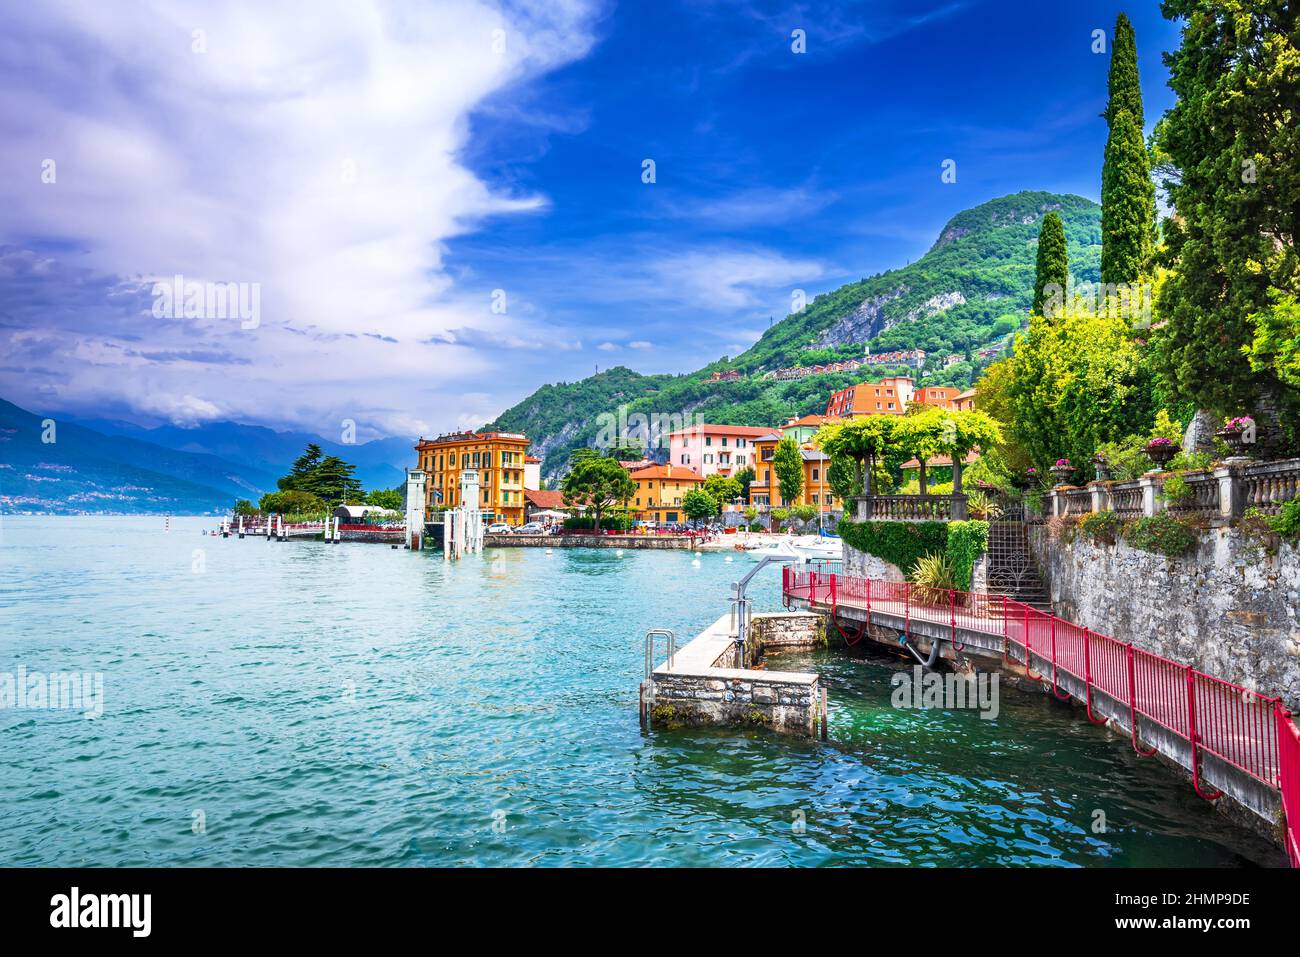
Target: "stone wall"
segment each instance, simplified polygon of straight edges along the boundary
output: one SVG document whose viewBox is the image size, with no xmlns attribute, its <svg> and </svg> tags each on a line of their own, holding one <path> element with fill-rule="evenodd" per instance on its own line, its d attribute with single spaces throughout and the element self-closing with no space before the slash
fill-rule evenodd
<svg viewBox="0 0 1300 957">
<path fill-rule="evenodd" d="M 857 550 L 845 542 L 843 546 L 843 572 L 847 576 L 899 582 L 904 581 L 906 577 L 897 566 L 871 554 Z"/>
<path fill-rule="evenodd" d="M 1300 553 L 1290 544 L 1272 548 L 1231 528 L 1205 529 L 1195 551 L 1177 560 L 1136 549 L 1122 541 L 1113 546 L 1097 545 L 1077 534 L 1071 542 L 1052 538 L 1045 526 L 1031 530 L 1030 542 L 1058 616 L 1267 695 L 1281 695 L 1290 710 L 1300 710 Z"/>
<path fill-rule="evenodd" d="M 778 729 L 812 733 L 814 704 L 819 700 L 820 689 L 815 675 L 810 675 L 717 669 L 713 675 L 669 674 L 655 677 L 655 696 L 650 719 L 654 725 L 705 724 L 768 726 Z"/>
<path fill-rule="evenodd" d="M 821 687 L 818 674 L 741 668 L 729 616 L 724 616 L 675 653 L 673 660 L 656 668 L 642 690 L 651 726 L 668 727 L 693 724 L 766 727 L 811 735 L 821 711 Z M 766 641 L 774 647 L 809 647 L 821 634 L 820 616 L 806 613 L 754 615 L 750 646 L 760 653 Z"/>
<path fill-rule="evenodd" d="M 825 618 L 820 614 L 808 612 L 756 614 L 752 616 L 748 635 L 750 663 L 757 662 L 763 655 L 821 647 L 826 644 Z"/>
</svg>

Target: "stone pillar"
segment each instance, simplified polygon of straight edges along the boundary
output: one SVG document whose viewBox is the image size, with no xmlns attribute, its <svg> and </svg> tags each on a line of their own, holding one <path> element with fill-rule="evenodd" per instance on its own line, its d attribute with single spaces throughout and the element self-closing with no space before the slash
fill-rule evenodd
<svg viewBox="0 0 1300 957">
<path fill-rule="evenodd" d="M 1100 482 L 1093 482 L 1088 484 L 1091 494 L 1091 507 L 1093 512 L 1098 512 L 1110 510 L 1110 500 L 1109 487 Z"/>
<path fill-rule="evenodd" d="M 1244 490 L 1240 481 L 1240 473 L 1238 468 L 1231 466 L 1222 466 L 1215 469 L 1213 474 L 1219 485 L 1219 504 L 1221 517 L 1231 520 L 1240 519 L 1245 509 Z"/>
<path fill-rule="evenodd" d="M 427 475 L 421 468 L 408 468 L 406 488 L 406 548 L 420 550 L 424 526 L 424 509 Z"/>
<path fill-rule="evenodd" d="M 1164 509 L 1163 498 L 1159 495 L 1161 483 L 1157 477 L 1163 473 L 1157 472 L 1148 472 L 1142 476 L 1139 481 L 1142 492 L 1144 516 L 1153 516 Z"/>
<path fill-rule="evenodd" d="M 950 515 L 952 521 L 964 521 L 968 519 L 968 500 L 966 495 L 954 493 L 951 498 L 951 506 Z"/>
</svg>

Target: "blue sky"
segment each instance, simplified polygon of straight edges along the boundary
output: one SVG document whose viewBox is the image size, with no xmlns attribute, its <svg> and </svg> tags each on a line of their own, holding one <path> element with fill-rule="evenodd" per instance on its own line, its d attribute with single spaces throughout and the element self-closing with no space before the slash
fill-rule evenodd
<svg viewBox="0 0 1300 957">
<path fill-rule="evenodd" d="M 1149 126 L 1171 103 L 1159 54 L 1178 42 L 1155 3 L 917 1 L 849 4 L 486 2 L 291 4 L 281 7 L 146 2 L 108 9 L 59 0 L 40 12 L 9 8 L 0 22 L 0 186 L 9 214 L 0 229 L 0 395 L 34 410 L 194 424 L 219 418 L 332 433 L 347 418 L 366 435 L 426 433 L 482 423 L 542 384 L 622 363 L 643 372 L 683 372 L 744 348 L 788 310 L 792 289 L 815 293 L 917 258 L 954 213 L 1005 193 L 1037 188 L 1098 197 L 1108 54 L 1093 54 L 1093 30 L 1110 31 L 1120 8 L 1135 22 Z M 154 315 L 154 282 L 177 274 L 202 282 L 239 282 L 258 287 L 259 317 Z M 956 161 L 957 183 L 940 180 L 945 159 Z M 792 51 L 792 31 L 805 31 L 806 53 Z M 645 159 L 655 161 L 655 183 L 641 182 Z"/>
</svg>

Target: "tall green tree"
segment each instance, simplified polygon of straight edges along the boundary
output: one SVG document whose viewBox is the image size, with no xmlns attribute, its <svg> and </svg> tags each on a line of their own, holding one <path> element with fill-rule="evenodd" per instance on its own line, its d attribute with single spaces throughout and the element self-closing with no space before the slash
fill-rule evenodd
<svg viewBox="0 0 1300 957">
<path fill-rule="evenodd" d="M 686 492 L 682 499 L 682 510 L 689 519 L 698 520 L 713 517 L 719 514 L 720 508 L 716 499 L 703 489 L 697 488 Z"/>
<path fill-rule="evenodd" d="M 307 445 L 304 451 L 292 464 L 289 474 L 276 481 L 279 488 L 286 491 L 294 490 L 316 493 L 315 476 L 323 456 L 322 448 L 314 442 Z"/>
<path fill-rule="evenodd" d="M 735 478 L 715 473 L 706 477 L 702 490 L 713 498 L 721 511 L 721 507 L 742 496 L 742 484 Z"/>
<path fill-rule="evenodd" d="M 1102 221 L 1101 281 L 1105 284 L 1127 284 L 1136 282 L 1150 269 L 1155 237 L 1155 194 L 1150 159 L 1143 136 L 1144 116 L 1134 31 L 1126 15 L 1120 12 L 1115 25 L 1108 83 L 1108 101 L 1105 115 L 1109 130 L 1104 156 L 1101 187 Z"/>
<path fill-rule="evenodd" d="M 1103 116 L 1111 123 L 1120 110 L 1126 110 L 1132 114 L 1140 127 L 1145 124 L 1144 111 L 1137 61 L 1135 33 L 1131 23 L 1125 13 L 1120 12 L 1117 17 L 1112 39 L 1112 51 L 1108 77 L 1108 99 L 1106 111 Z"/>
<path fill-rule="evenodd" d="M 1040 229 L 1037 253 L 1034 291 L 1032 311 L 1036 315 L 1044 315 L 1050 299 L 1057 297 L 1063 302 L 1069 275 L 1067 245 L 1063 221 L 1057 213 L 1051 211 L 1045 215 Z"/>
<path fill-rule="evenodd" d="M 592 454 L 577 457 L 572 468 L 563 480 L 561 487 L 565 504 L 569 506 L 579 506 L 588 509 L 594 516 L 596 530 L 599 531 L 602 514 L 614 505 L 627 502 L 635 493 L 636 485 L 627 471 L 617 460 Z"/>
<path fill-rule="evenodd" d="M 1263 395 L 1277 405 L 1294 408 L 1296 391 L 1285 389 L 1270 362 L 1252 370 L 1248 353 L 1255 346 L 1259 322 L 1277 318 L 1278 296 L 1296 292 L 1300 278 L 1295 237 L 1300 210 L 1300 119 L 1297 115 L 1297 78 L 1300 74 L 1300 31 L 1295 0 L 1163 0 L 1165 17 L 1182 20 L 1181 46 L 1166 57 L 1171 87 L 1179 98 L 1157 127 L 1156 144 L 1169 169 L 1161 182 L 1177 215 L 1168 223 L 1167 263 L 1173 270 L 1157 299 L 1158 317 L 1166 322 L 1157 339 L 1161 369 L 1177 398 L 1223 414 L 1237 414 L 1253 407 Z M 1268 422 L 1261 419 L 1261 441 Z"/>
<path fill-rule="evenodd" d="M 1076 308 L 1053 320 L 1032 316 L 1028 331 L 1017 338 L 1013 357 L 992 367 L 976 391 L 981 404 L 998 416 L 1041 473 L 1059 458 L 1068 458 L 1077 466 L 1087 462 L 1100 444 L 1127 436 L 1136 424 L 1150 422 L 1154 414 L 1150 376 L 1128 320 L 1105 312 L 1097 315 Z"/>
<path fill-rule="evenodd" d="M 1141 127 L 1135 116 L 1126 109 L 1119 111 L 1112 122 L 1106 146 L 1102 178 L 1102 230 L 1101 279 L 1104 284 L 1135 284 L 1150 271 L 1154 247 L 1155 189 L 1151 176 L 1150 162 Z"/>
<path fill-rule="evenodd" d="M 354 477 L 355 466 L 332 454 L 322 459 L 312 474 L 311 479 L 312 488 L 308 489 L 330 505 L 338 505 L 361 500 L 363 488 L 361 482 Z"/>
<path fill-rule="evenodd" d="M 891 415 L 869 415 L 823 426 L 814 437 L 814 444 L 831 458 L 831 482 L 833 491 L 843 499 L 850 496 L 845 493 L 852 489 L 860 490 L 857 494 L 879 494 L 890 479 L 894 464 L 901 464 L 910 454 L 898 439 L 899 417 Z"/>
<path fill-rule="evenodd" d="M 779 493 L 783 505 L 797 500 L 802 493 L 804 476 L 803 462 L 799 447 L 792 437 L 787 435 L 778 442 L 773 453 L 772 467 L 777 476 Z"/>
</svg>

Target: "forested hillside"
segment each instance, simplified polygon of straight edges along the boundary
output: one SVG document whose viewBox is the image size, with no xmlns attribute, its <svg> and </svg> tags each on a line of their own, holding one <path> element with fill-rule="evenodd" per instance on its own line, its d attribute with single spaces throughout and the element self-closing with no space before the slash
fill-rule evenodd
<svg viewBox="0 0 1300 957">
<path fill-rule="evenodd" d="M 688 414 L 698 412 L 715 421 L 758 426 L 775 424 L 790 416 L 823 411 L 829 392 L 866 379 L 877 379 L 898 370 L 899 366 L 874 366 L 853 372 L 812 375 L 791 381 L 765 379 L 763 374 L 779 369 L 820 364 L 898 350 L 923 349 L 928 355 L 924 380 L 926 384 L 968 386 L 1023 324 L 1032 302 L 1037 237 L 1044 214 L 1055 210 L 1064 221 L 1072 273 L 1076 282 L 1097 282 L 1100 264 L 1100 206 L 1084 197 L 1025 191 L 960 212 L 947 223 L 928 252 L 917 261 L 818 296 L 801 311 L 772 326 L 748 351 L 681 376 L 642 376 L 622 366 L 574 383 L 546 386 L 505 412 L 487 427 L 528 433 L 535 453 L 544 458 L 543 474 L 553 477 L 563 470 L 570 450 L 593 442 L 600 413 L 614 413 L 625 402 L 630 413 Z M 731 370 L 741 374 L 737 380 L 711 381 L 711 374 Z M 943 369 L 944 356 L 956 354 L 962 359 Z"/>
</svg>

